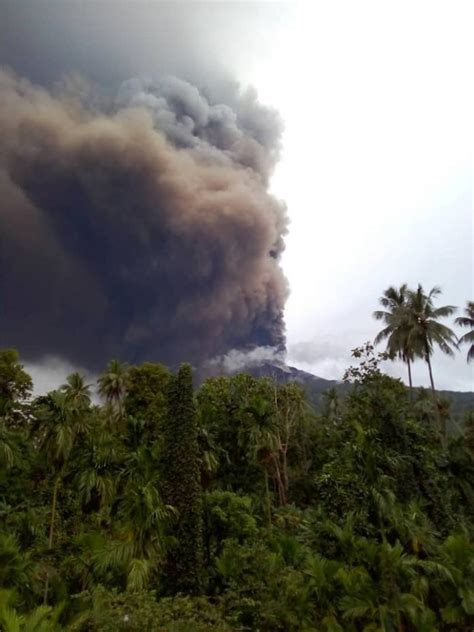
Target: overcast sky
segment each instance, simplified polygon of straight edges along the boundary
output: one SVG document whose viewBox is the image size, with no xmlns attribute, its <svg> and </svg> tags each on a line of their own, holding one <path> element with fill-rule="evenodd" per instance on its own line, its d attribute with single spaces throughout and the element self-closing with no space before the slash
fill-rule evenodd
<svg viewBox="0 0 474 632">
<path fill-rule="evenodd" d="M 426 289 L 439 284 L 444 292 L 440 302 L 463 306 L 473 295 L 472 118 L 473 105 L 471 28 L 473 13 L 472 2 L 383 2 L 231 3 L 87 2 L 2 2 L 0 22 L 1 61 L 37 82 L 51 85 L 63 73 L 77 70 L 98 82 L 116 83 L 131 76 L 167 72 L 200 74 L 204 81 L 224 74 L 255 87 L 263 101 L 279 109 L 286 125 L 282 157 L 272 182 L 273 191 L 286 201 L 291 222 L 283 264 L 291 289 L 286 316 L 290 363 L 328 378 L 339 378 L 350 361 L 350 349 L 375 336 L 378 326 L 370 316 L 386 286 L 421 282 Z M 434 375 L 439 387 L 460 390 L 473 390 L 473 371 L 465 362 L 465 350 L 454 360 L 435 354 Z M 426 369 L 420 361 L 414 368 L 414 383 L 428 385 Z M 404 377 L 403 366 L 389 369 Z"/>
<path fill-rule="evenodd" d="M 349 350 L 375 335 L 379 326 L 370 316 L 384 287 L 405 282 L 414 287 L 420 281 L 426 289 L 439 284 L 443 291 L 442 304 L 462 305 L 473 296 L 472 115 L 472 39 L 468 30 L 473 18 L 472 5 L 457 2 L 355 3 L 311 4 L 294 10 L 288 24 L 279 25 L 279 35 L 287 45 L 277 46 L 266 64 L 274 70 L 253 79 L 262 96 L 277 104 L 287 125 L 284 156 L 274 180 L 274 189 L 287 201 L 292 222 L 283 264 L 292 288 L 286 311 L 290 361 L 325 377 L 339 377 L 349 361 Z M 434 372 L 440 387 L 473 390 L 473 370 L 465 363 L 465 352 L 454 360 L 435 354 Z M 428 385 L 427 370 L 421 361 L 414 366 L 414 383 Z M 395 374 L 405 376 L 404 367 L 391 367 Z"/>
</svg>

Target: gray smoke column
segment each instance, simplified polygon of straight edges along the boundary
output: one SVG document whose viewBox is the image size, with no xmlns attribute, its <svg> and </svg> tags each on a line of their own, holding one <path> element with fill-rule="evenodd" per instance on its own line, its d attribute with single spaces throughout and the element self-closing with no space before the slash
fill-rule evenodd
<svg viewBox="0 0 474 632">
<path fill-rule="evenodd" d="M 15 345 L 30 360 L 52 354 L 94 370 L 113 356 L 133 362 L 149 359 L 173 363 L 185 359 L 197 363 L 234 348 L 247 349 L 258 346 L 284 347 L 283 309 L 288 289 L 279 264 L 286 227 L 285 207 L 267 192 L 268 180 L 278 156 L 281 123 L 276 113 L 260 105 L 252 91 L 241 93 L 229 84 L 213 94 L 174 77 L 155 80 L 132 79 L 123 83 L 112 103 L 98 110 L 68 95 L 52 94 L 5 70 L 0 75 L 0 345 Z"/>
</svg>

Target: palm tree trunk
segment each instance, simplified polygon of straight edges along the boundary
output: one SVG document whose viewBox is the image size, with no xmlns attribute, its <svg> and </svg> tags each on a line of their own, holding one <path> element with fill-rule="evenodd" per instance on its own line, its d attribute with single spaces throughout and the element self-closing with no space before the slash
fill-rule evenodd
<svg viewBox="0 0 474 632">
<path fill-rule="evenodd" d="M 430 354 L 426 351 L 426 361 L 428 366 L 430 379 L 431 389 L 436 418 L 438 426 L 438 430 L 440 437 L 440 442 L 444 450 L 446 447 L 446 434 L 443 422 L 440 413 L 438 401 L 434 384 L 432 369 L 430 358 Z"/>
<path fill-rule="evenodd" d="M 288 501 L 288 491 L 289 487 L 288 470 L 287 453 L 288 447 L 286 443 L 282 451 L 283 452 L 282 457 L 282 477 L 283 487 L 285 498 L 285 506 Z"/>
<path fill-rule="evenodd" d="M 267 518 L 267 522 L 268 530 L 271 531 L 272 529 L 272 517 L 271 504 L 268 475 L 268 472 L 266 468 L 264 468 L 265 492 L 265 499 Z"/>
<path fill-rule="evenodd" d="M 412 402 L 413 398 L 413 387 L 412 380 L 411 367 L 411 363 L 409 357 L 407 357 L 408 376 L 409 380 L 409 387 L 410 399 Z"/>
<path fill-rule="evenodd" d="M 279 500 L 279 506 L 286 506 L 286 496 L 284 484 L 281 470 L 280 465 L 279 458 L 272 453 L 272 458 L 274 466 L 276 486 L 277 488 Z"/>
<path fill-rule="evenodd" d="M 386 535 L 384 523 L 382 516 L 382 515 L 379 509 L 377 509 L 377 513 L 379 525 L 380 532 L 382 539 L 382 541 L 385 545 L 386 541 Z"/>
<path fill-rule="evenodd" d="M 54 528 L 56 513 L 57 501 L 57 497 L 60 483 L 62 476 L 62 468 L 60 472 L 57 476 L 54 484 L 53 491 L 52 503 L 51 512 L 51 516 L 48 541 L 48 551 L 51 551 L 53 548 Z M 47 571 L 45 585 L 43 600 L 44 605 L 47 605 L 49 586 L 49 571 Z"/>
</svg>

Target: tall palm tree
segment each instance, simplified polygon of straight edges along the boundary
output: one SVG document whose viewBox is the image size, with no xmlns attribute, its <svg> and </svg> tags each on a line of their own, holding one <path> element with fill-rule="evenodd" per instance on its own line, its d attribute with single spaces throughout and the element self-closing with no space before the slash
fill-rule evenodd
<svg viewBox="0 0 474 632">
<path fill-rule="evenodd" d="M 376 320 L 382 320 L 386 326 L 376 336 L 374 343 L 378 344 L 385 340 L 387 341 L 386 351 L 392 359 L 398 357 L 407 364 L 410 393 L 412 390 L 412 385 L 411 364 L 414 359 L 414 353 L 412 348 L 408 345 L 409 323 L 409 317 L 407 309 L 407 303 L 409 290 L 406 284 L 402 284 L 399 289 L 391 286 L 385 291 L 379 301 L 385 310 L 374 311 L 373 315 Z"/>
<path fill-rule="evenodd" d="M 454 356 L 453 347 L 458 348 L 457 336 L 450 328 L 439 322 L 440 318 L 450 317 L 457 308 L 451 305 L 436 307 L 434 301 L 441 293 L 440 288 L 435 286 L 426 294 L 424 290 L 420 283 L 416 291 L 408 291 L 408 308 L 409 324 L 408 345 L 417 355 L 421 355 L 426 361 L 428 368 L 432 395 L 440 433 L 443 445 L 447 444 L 435 388 L 431 360 L 435 345 L 439 347 L 444 354 Z"/>
<path fill-rule="evenodd" d="M 468 301 L 465 310 L 466 317 L 459 317 L 455 319 L 455 323 L 459 326 L 469 328 L 470 330 L 460 338 L 459 343 L 471 343 L 470 347 L 467 354 L 467 361 L 469 362 L 474 359 L 474 301 Z"/>
<path fill-rule="evenodd" d="M 110 418 L 119 428 L 123 429 L 124 423 L 124 400 L 127 393 L 129 382 L 128 366 L 117 360 L 111 360 L 108 364 L 105 372 L 98 378 L 98 391 L 101 396 L 105 398 L 109 408 Z"/>
<path fill-rule="evenodd" d="M 273 471 L 280 501 L 283 499 L 283 491 L 281 477 L 275 457 L 277 444 L 275 414 L 273 403 L 260 394 L 255 392 L 243 408 L 249 424 L 242 429 L 240 440 L 243 445 L 247 444 L 249 461 L 256 462 L 261 467 L 264 478 L 265 502 L 267 517 L 267 526 L 271 531 L 272 525 L 272 510 L 269 483 L 269 472 Z"/>
<path fill-rule="evenodd" d="M 54 468 L 54 482 L 52 494 L 50 523 L 48 541 L 48 550 L 53 550 L 58 495 L 69 457 L 79 436 L 87 436 L 89 429 L 89 422 L 90 402 L 87 389 L 82 380 L 76 373 L 69 377 L 67 384 L 37 400 L 37 413 L 39 417 L 39 447 L 44 453 L 48 463 Z M 49 584 L 49 573 L 47 573 L 44 592 L 44 604 L 47 604 Z"/>
<path fill-rule="evenodd" d="M 74 372 L 67 377 L 67 383 L 61 386 L 60 390 L 65 393 L 69 402 L 77 408 L 88 408 L 91 402 L 90 385 L 86 385 L 83 377 L 78 372 Z"/>
</svg>

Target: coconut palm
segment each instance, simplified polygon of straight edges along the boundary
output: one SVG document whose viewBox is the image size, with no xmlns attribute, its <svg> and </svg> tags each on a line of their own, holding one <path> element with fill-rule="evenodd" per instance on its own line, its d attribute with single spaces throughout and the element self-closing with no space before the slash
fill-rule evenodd
<svg viewBox="0 0 474 632">
<path fill-rule="evenodd" d="M 126 393 L 128 382 L 128 370 L 126 365 L 116 360 L 112 360 L 108 364 L 105 372 L 98 378 L 99 390 L 99 394 L 104 397 L 109 402 L 115 405 L 122 403 Z"/>
<path fill-rule="evenodd" d="M 409 320 L 408 324 L 409 330 L 407 341 L 409 347 L 415 354 L 420 355 L 425 359 L 429 372 L 431 390 L 439 427 L 443 443 L 446 442 L 445 432 L 442 427 L 442 422 L 433 377 L 431 359 L 435 346 L 439 347 L 444 354 L 454 356 L 453 348 L 458 348 L 457 336 L 449 327 L 439 322 L 440 318 L 450 317 L 457 308 L 451 305 L 436 307 L 434 301 L 441 293 L 440 288 L 435 286 L 427 294 L 420 283 L 416 291 L 408 291 L 408 307 L 407 312 Z"/>
<path fill-rule="evenodd" d="M 61 386 L 60 390 L 65 393 L 69 401 L 77 408 L 86 408 L 91 404 L 90 395 L 90 385 L 86 385 L 83 377 L 77 371 L 67 377 L 67 383 Z"/>
<path fill-rule="evenodd" d="M 387 325 L 376 336 L 374 343 L 378 344 L 385 340 L 387 341 L 386 351 L 391 358 L 398 357 L 407 363 L 410 392 L 412 388 L 411 364 L 415 354 L 413 348 L 409 346 L 408 342 L 409 326 L 409 317 L 407 309 L 408 289 L 407 284 L 402 284 L 399 289 L 391 286 L 385 291 L 379 301 L 386 310 L 378 310 L 373 313 L 374 319 L 381 320 Z"/>
<path fill-rule="evenodd" d="M 467 355 L 467 361 L 469 362 L 474 359 L 474 301 L 468 301 L 465 310 L 466 317 L 459 317 L 455 319 L 455 323 L 459 326 L 469 328 L 470 330 L 460 338 L 459 342 L 464 343 L 470 344 Z"/>
<path fill-rule="evenodd" d="M 112 422 L 122 429 L 124 425 L 124 400 L 128 390 L 129 380 L 128 367 L 117 360 L 111 360 L 108 365 L 105 372 L 98 378 L 98 391 L 101 396 L 105 398 L 109 409 L 109 417 Z"/>
</svg>

